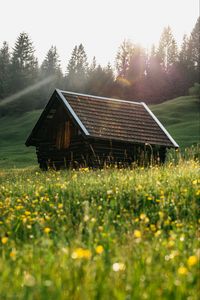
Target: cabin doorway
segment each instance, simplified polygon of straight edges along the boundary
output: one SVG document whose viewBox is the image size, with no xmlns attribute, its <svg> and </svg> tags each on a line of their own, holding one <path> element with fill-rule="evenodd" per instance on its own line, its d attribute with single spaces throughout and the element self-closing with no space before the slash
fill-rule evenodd
<svg viewBox="0 0 200 300">
<path fill-rule="evenodd" d="M 71 139 L 71 134 L 72 128 L 70 120 L 66 120 L 66 121 L 60 123 L 58 127 L 57 126 L 56 135 L 56 142 L 55 140 L 56 148 L 59 150 L 70 148 L 69 147 Z"/>
</svg>

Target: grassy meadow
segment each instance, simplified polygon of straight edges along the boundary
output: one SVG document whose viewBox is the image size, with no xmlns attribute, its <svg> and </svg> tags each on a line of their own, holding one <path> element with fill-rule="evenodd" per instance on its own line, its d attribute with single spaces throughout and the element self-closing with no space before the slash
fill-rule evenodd
<svg viewBox="0 0 200 300">
<path fill-rule="evenodd" d="M 198 228 L 200 224 L 199 205 L 198 201 L 200 196 L 199 163 L 192 159 L 187 161 L 180 161 L 176 164 L 171 162 L 161 167 L 156 166 L 148 168 L 87 170 L 87 168 L 76 171 L 72 170 L 56 172 L 40 172 L 35 168 L 10 170 L 2 169 L 0 176 L 0 282 L 0 291 L 1 299 L 78 299 L 84 300 L 93 299 L 187 299 L 194 300 L 198 299 L 199 287 L 199 261 L 200 253 Z"/>
</svg>

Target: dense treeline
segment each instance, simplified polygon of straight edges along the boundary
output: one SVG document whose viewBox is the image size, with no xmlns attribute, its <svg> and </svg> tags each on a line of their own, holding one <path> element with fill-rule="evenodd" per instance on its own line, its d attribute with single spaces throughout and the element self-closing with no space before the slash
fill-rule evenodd
<svg viewBox="0 0 200 300">
<path fill-rule="evenodd" d="M 129 41 L 124 41 L 120 46 L 116 55 L 115 67 L 113 68 L 109 63 L 105 68 L 96 63 L 96 57 L 90 65 L 83 44 L 75 46 L 68 62 L 65 74 L 62 72 L 58 53 L 56 47 L 52 46 L 49 50 L 44 60 L 40 66 L 36 57 L 34 48 L 31 40 L 27 33 L 21 33 L 17 39 L 14 47 L 11 52 L 7 42 L 4 42 L 0 50 L 0 102 L 25 89 L 34 86 L 29 93 L 18 95 L 18 100 L 11 104 L 8 99 L 7 105 L 1 105 L 1 115 L 10 112 L 20 112 L 40 108 L 44 106 L 55 87 L 72 91 L 125 99 L 142 100 L 148 103 L 159 103 L 167 99 L 187 94 L 189 89 L 194 85 L 193 92 L 198 88 L 199 76 L 200 57 L 199 56 L 199 45 L 200 33 L 199 31 L 200 21 L 199 17 L 189 37 L 184 35 L 181 49 L 179 49 L 170 27 L 164 28 L 158 47 L 153 46 L 150 53 L 140 46 Z"/>
</svg>

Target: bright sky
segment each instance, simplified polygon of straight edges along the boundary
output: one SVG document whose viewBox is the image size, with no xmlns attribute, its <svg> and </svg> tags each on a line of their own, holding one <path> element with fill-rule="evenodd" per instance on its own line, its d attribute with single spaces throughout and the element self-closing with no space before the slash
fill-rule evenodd
<svg viewBox="0 0 200 300">
<path fill-rule="evenodd" d="M 13 47 L 17 37 L 20 32 L 24 31 L 28 33 L 33 41 L 36 51 L 36 55 L 41 63 L 52 44 L 57 46 L 63 68 L 65 71 L 67 62 L 75 45 L 83 43 L 90 61 L 94 55 L 98 62 L 105 66 L 109 60 L 113 64 L 116 54 L 118 48 L 124 39 L 129 39 L 136 43 L 140 43 L 147 48 L 153 43 L 157 44 L 164 27 L 171 26 L 176 39 L 180 43 L 184 34 L 190 34 L 194 26 L 199 15 L 199 0 L 0 0 L 1 13 L 0 22 L 0 48 L 4 40 L 8 41 L 10 47 Z"/>
</svg>

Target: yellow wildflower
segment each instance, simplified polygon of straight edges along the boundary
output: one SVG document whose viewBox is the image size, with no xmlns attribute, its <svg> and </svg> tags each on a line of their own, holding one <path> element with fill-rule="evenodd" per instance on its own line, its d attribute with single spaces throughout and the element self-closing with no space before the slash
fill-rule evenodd
<svg viewBox="0 0 200 300">
<path fill-rule="evenodd" d="M 155 224 L 150 224 L 150 227 L 151 231 L 155 232 L 156 231 L 156 227 Z"/>
<path fill-rule="evenodd" d="M 104 250 L 103 246 L 102 245 L 98 245 L 95 250 L 97 254 L 101 254 Z"/>
<path fill-rule="evenodd" d="M 197 256 L 193 256 L 195 255 L 191 256 L 190 256 L 187 261 L 187 264 L 190 266 L 195 266 L 193 265 L 197 264 L 198 261 Z"/>
<path fill-rule="evenodd" d="M 8 240 L 8 237 L 2 237 L 1 240 L 2 244 L 6 244 Z"/>
<path fill-rule="evenodd" d="M 16 258 L 16 253 L 17 253 L 15 249 L 13 249 L 10 253 L 10 258 L 13 260 L 17 259 Z"/>
<path fill-rule="evenodd" d="M 141 238 L 142 234 L 141 235 L 141 231 L 137 230 L 134 230 L 134 237 L 137 238 Z"/>
<path fill-rule="evenodd" d="M 175 242 L 172 240 L 171 239 L 168 243 L 168 247 L 171 248 L 175 245 Z"/>
<path fill-rule="evenodd" d="M 164 215 L 165 214 L 161 211 L 158 212 L 160 219 L 163 219 Z"/>
<path fill-rule="evenodd" d="M 24 215 L 25 214 L 27 216 L 31 215 L 31 212 L 29 211 L 25 211 Z"/>
<path fill-rule="evenodd" d="M 72 253 L 71 257 L 73 258 L 71 259 L 83 259 L 81 258 L 85 259 L 89 259 L 91 256 L 91 251 L 87 249 L 79 248 L 75 249 Z"/>
<path fill-rule="evenodd" d="M 187 275 L 188 271 L 188 269 L 186 267 L 182 266 L 180 268 L 179 266 L 178 273 L 180 275 Z"/>
<path fill-rule="evenodd" d="M 142 213 L 140 215 L 140 219 L 143 220 L 146 218 L 146 214 Z"/>
<path fill-rule="evenodd" d="M 48 234 L 51 230 L 49 227 L 45 227 L 44 229 L 44 233 Z"/>
<path fill-rule="evenodd" d="M 155 233 L 156 238 L 157 237 L 161 235 L 162 231 L 161 230 L 157 230 Z"/>
</svg>

